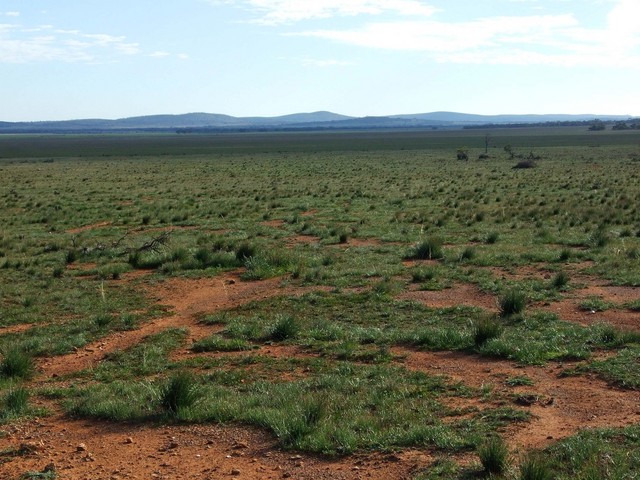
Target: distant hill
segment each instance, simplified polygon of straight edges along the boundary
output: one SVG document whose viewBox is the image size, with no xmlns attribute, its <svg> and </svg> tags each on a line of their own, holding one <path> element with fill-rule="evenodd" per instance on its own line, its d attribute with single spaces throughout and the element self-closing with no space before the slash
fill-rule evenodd
<svg viewBox="0 0 640 480">
<path fill-rule="evenodd" d="M 115 120 L 97 119 L 84 119 L 64 121 L 22 122 L 0 122 L 0 133 L 98 133 L 140 131 L 177 131 L 183 133 L 205 131 L 299 130 L 406 128 L 461 128 L 470 126 L 545 123 L 554 122 L 589 121 L 598 118 L 604 121 L 628 120 L 628 115 L 568 115 L 562 114 L 540 115 L 480 115 L 451 112 L 441 112 L 365 117 L 351 117 L 326 111 L 310 112 L 271 117 L 236 117 L 222 114 L 200 113 L 192 113 L 177 115 L 154 115 L 124 118 Z"/>
</svg>

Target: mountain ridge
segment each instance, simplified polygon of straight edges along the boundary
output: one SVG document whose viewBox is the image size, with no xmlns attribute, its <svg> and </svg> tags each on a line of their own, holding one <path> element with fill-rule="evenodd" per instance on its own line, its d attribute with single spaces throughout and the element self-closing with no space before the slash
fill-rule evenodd
<svg viewBox="0 0 640 480">
<path fill-rule="evenodd" d="M 353 117 L 326 111 L 306 112 L 270 117 L 253 116 L 249 117 L 237 117 L 225 114 L 198 112 L 179 114 L 162 114 L 111 119 L 92 118 L 57 121 L 11 122 L 0 121 L 0 133 L 86 133 L 128 131 L 169 130 L 184 132 L 196 130 L 241 130 L 322 129 L 407 128 L 462 128 L 468 126 L 522 124 L 565 122 L 585 122 L 597 119 L 605 121 L 620 121 L 632 118 L 628 115 L 564 114 L 512 114 L 486 115 L 441 111 L 427 113 L 405 114 L 382 116 Z"/>
</svg>

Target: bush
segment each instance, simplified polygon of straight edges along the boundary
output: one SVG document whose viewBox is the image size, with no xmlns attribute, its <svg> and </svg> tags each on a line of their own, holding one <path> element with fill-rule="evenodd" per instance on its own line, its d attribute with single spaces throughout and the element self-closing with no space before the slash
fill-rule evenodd
<svg viewBox="0 0 640 480">
<path fill-rule="evenodd" d="M 415 246 L 412 252 L 409 257 L 415 259 L 438 259 L 443 258 L 443 254 L 442 243 L 441 239 L 434 237 L 429 237 Z"/>
<path fill-rule="evenodd" d="M 493 437 L 478 448 L 478 454 L 485 473 L 499 475 L 503 473 L 507 470 L 509 453 L 506 445 L 500 437 Z"/>
<path fill-rule="evenodd" d="M 511 289 L 506 294 L 501 297 L 499 303 L 500 315 L 504 317 L 521 313 L 524 309 L 526 305 L 526 297 L 524 293 L 515 289 Z"/>
</svg>

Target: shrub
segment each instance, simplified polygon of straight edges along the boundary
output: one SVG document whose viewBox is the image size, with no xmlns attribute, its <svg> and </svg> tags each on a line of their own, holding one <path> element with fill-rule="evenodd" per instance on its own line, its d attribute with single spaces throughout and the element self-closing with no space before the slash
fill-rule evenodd
<svg viewBox="0 0 640 480">
<path fill-rule="evenodd" d="M 160 402 L 162 407 L 171 414 L 177 416 L 184 410 L 194 405 L 198 397 L 198 389 L 194 379 L 188 372 L 180 372 L 172 377 L 162 388 L 160 394 Z"/>
<path fill-rule="evenodd" d="M 511 168 L 516 169 L 527 169 L 534 168 L 537 166 L 536 162 L 532 159 L 526 159 L 520 161 L 515 165 Z"/>
<path fill-rule="evenodd" d="M 435 278 L 436 274 L 435 270 L 431 268 L 416 268 L 411 271 L 412 281 L 414 283 L 418 283 L 425 282 L 431 280 Z"/>
<path fill-rule="evenodd" d="M 438 238 L 434 237 L 430 237 L 417 244 L 410 255 L 410 258 L 417 259 L 439 259 L 443 257 L 442 240 Z"/>
<path fill-rule="evenodd" d="M 526 297 L 524 293 L 515 289 L 511 289 L 500 298 L 499 307 L 501 316 L 504 317 L 520 313 L 524 310 L 526 303 Z"/>
<path fill-rule="evenodd" d="M 509 453 L 506 445 L 500 437 L 493 437 L 478 448 L 478 454 L 485 473 L 490 474 L 495 474 L 499 475 L 503 473 L 507 470 Z"/>
<path fill-rule="evenodd" d="M 1 363 L 0 361 L 0 375 L 7 377 L 22 378 L 28 378 L 32 375 L 34 367 L 32 358 L 24 351 L 18 348 L 10 348 L 4 355 Z"/>
</svg>

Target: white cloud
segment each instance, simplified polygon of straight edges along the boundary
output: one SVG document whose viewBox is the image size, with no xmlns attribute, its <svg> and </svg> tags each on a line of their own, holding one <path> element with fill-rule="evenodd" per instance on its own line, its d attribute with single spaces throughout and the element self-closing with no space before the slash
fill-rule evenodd
<svg viewBox="0 0 640 480">
<path fill-rule="evenodd" d="M 162 58 L 172 55 L 168 52 L 162 51 L 156 51 L 149 54 L 150 57 L 157 58 Z"/>
<path fill-rule="evenodd" d="M 391 14 L 413 16 L 429 16 L 436 12 L 435 8 L 420 0 L 281 0 L 241 0 L 231 1 L 209 0 L 215 5 L 233 3 L 257 12 L 262 16 L 255 22 L 267 25 L 274 25 L 291 23 L 305 20 L 322 19 L 343 16 Z"/>
<path fill-rule="evenodd" d="M 317 37 L 357 46 L 389 50 L 424 52 L 439 62 L 477 64 L 534 65 L 617 67 L 640 67 L 640 30 L 637 26 L 637 20 L 640 16 L 640 3 L 636 0 L 617 0 L 605 21 L 606 25 L 600 28 L 584 28 L 573 14 L 490 17 L 458 22 L 445 22 L 428 19 L 420 20 L 369 23 L 359 28 L 339 30 L 324 29 L 299 32 L 286 35 Z"/>
<path fill-rule="evenodd" d="M 125 36 L 117 36 L 101 33 L 84 33 L 78 30 L 58 29 L 51 25 L 39 25 L 35 27 L 24 27 L 20 25 L 6 25 L 0 25 L 0 63 L 29 63 L 43 61 L 84 62 L 89 63 L 112 61 L 117 57 L 136 55 L 142 52 L 138 43 L 128 41 Z"/>
<path fill-rule="evenodd" d="M 349 61 L 345 61 L 333 59 L 320 59 L 304 58 L 299 60 L 304 66 L 318 68 L 338 67 L 349 66 L 354 65 L 354 63 Z"/>
<path fill-rule="evenodd" d="M 10 17 L 16 17 L 20 16 L 20 12 L 16 11 L 7 11 L 9 12 L 4 12 L 4 15 Z"/>
</svg>

